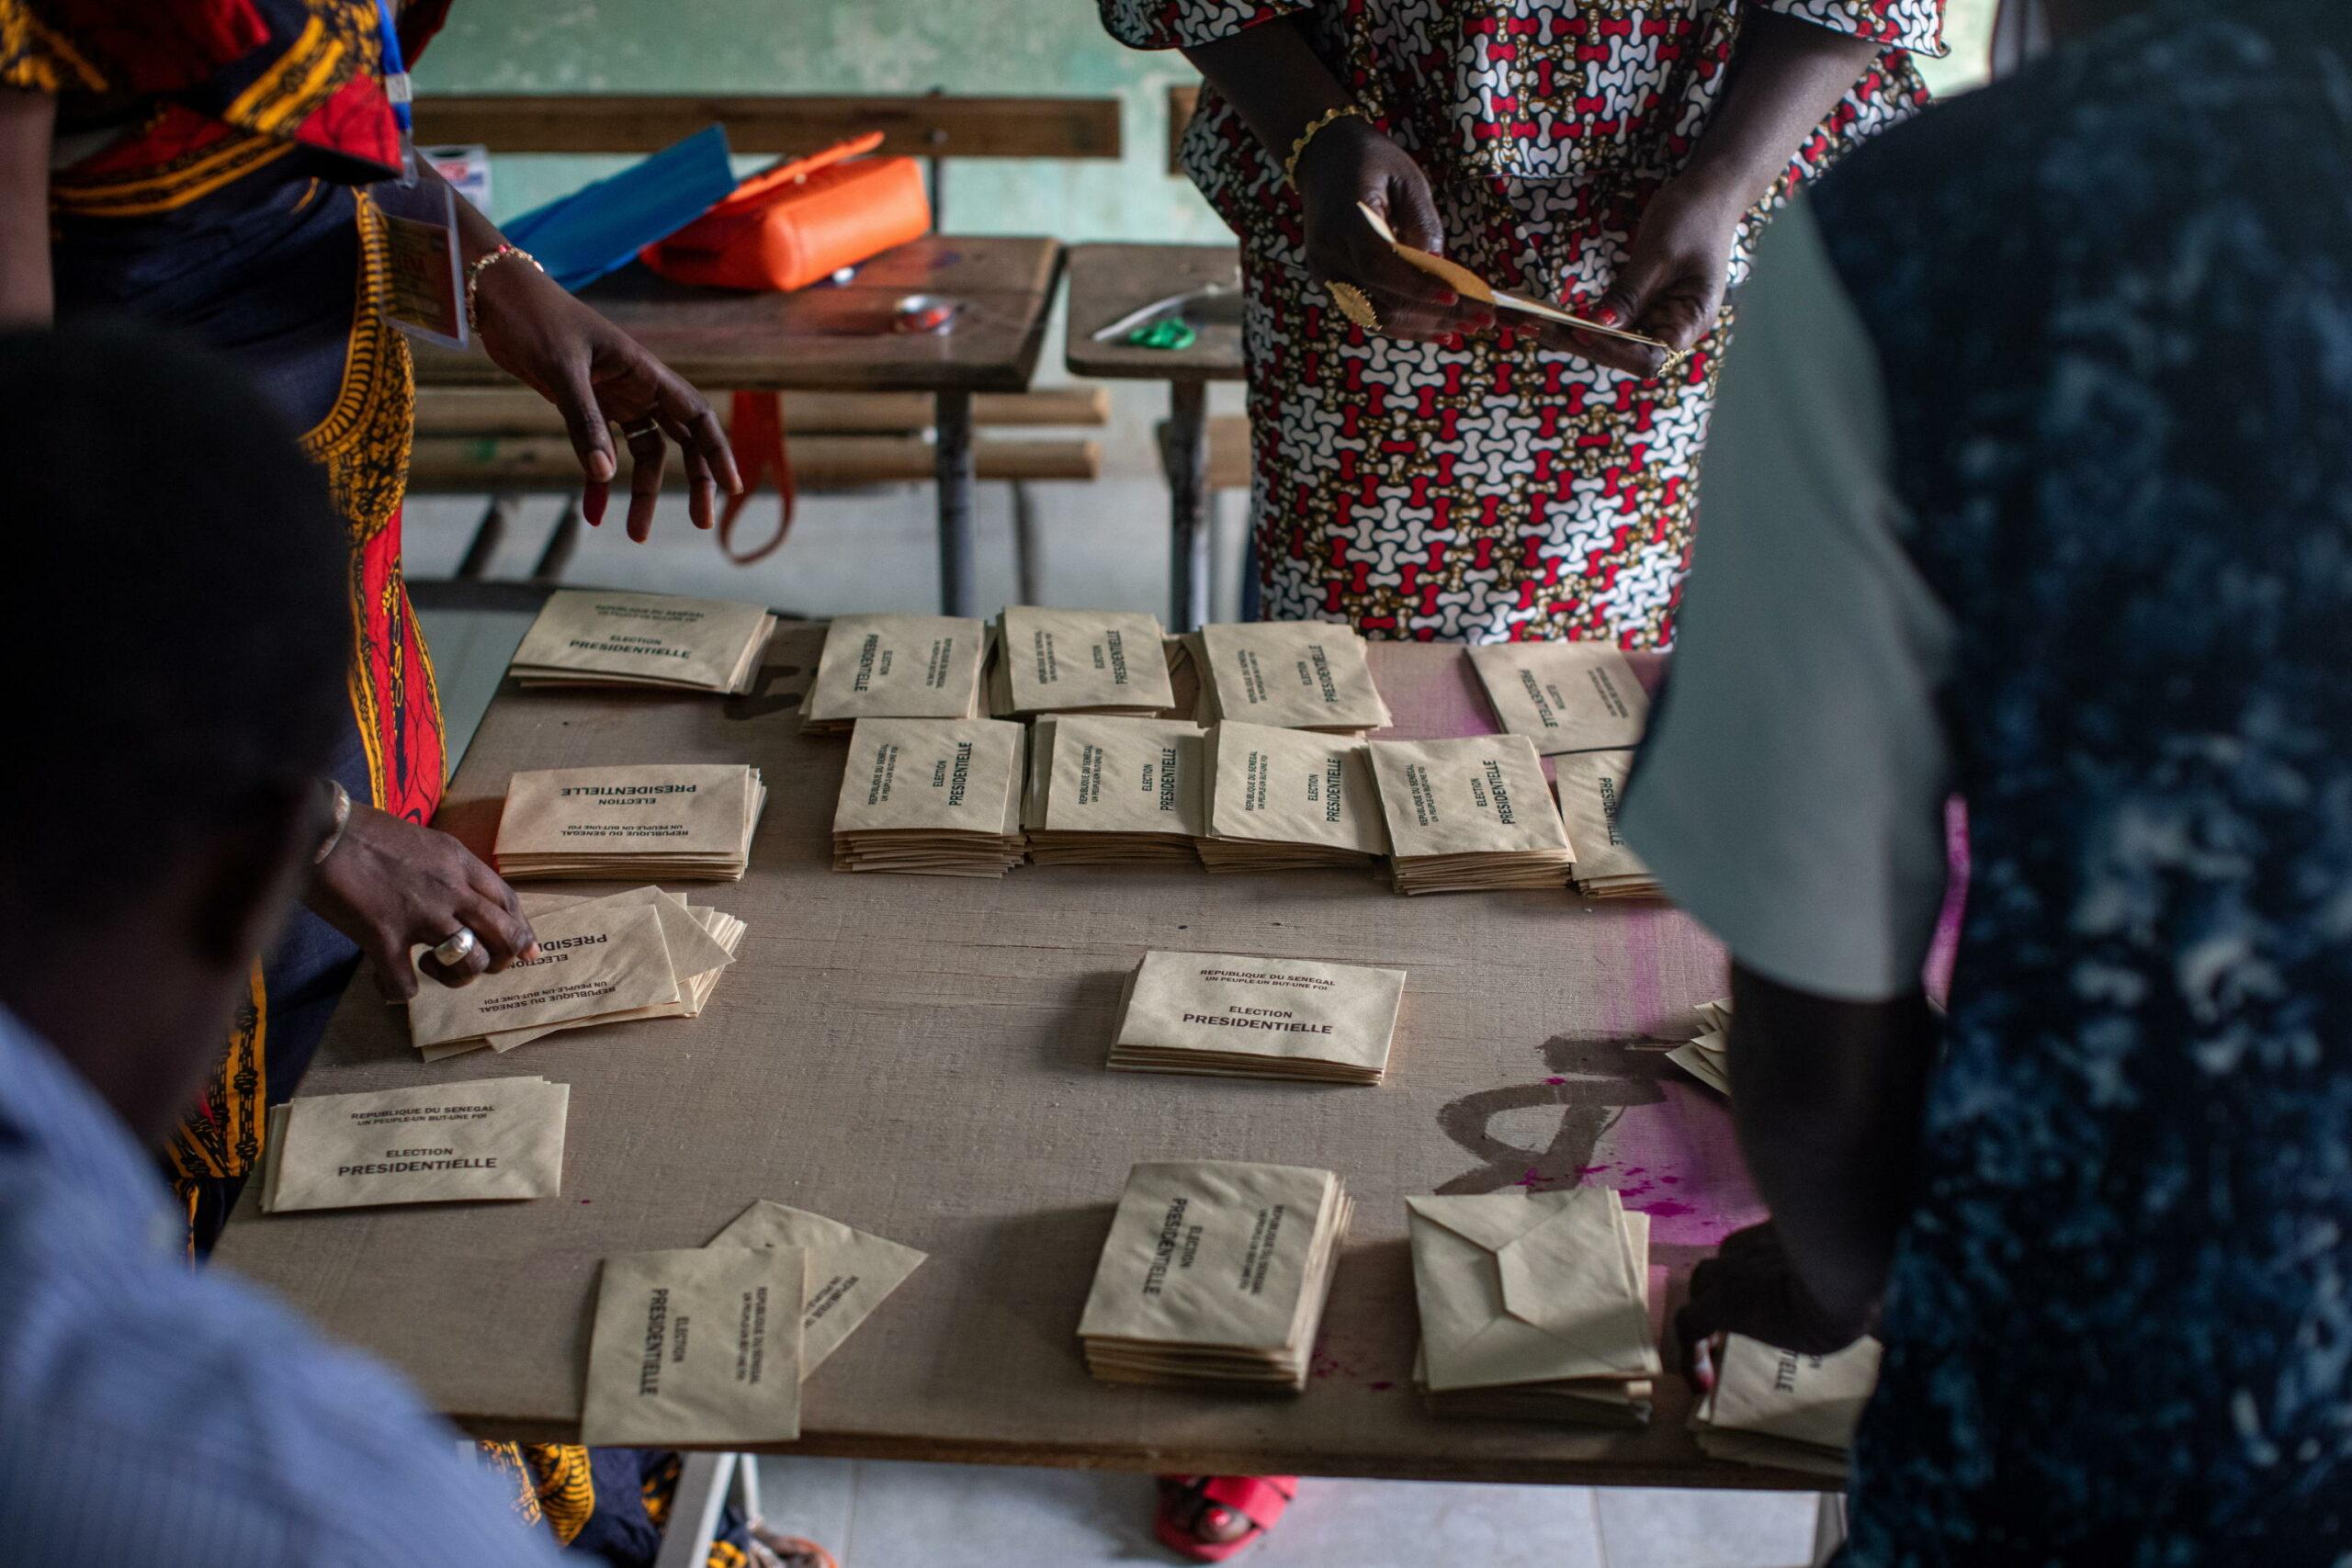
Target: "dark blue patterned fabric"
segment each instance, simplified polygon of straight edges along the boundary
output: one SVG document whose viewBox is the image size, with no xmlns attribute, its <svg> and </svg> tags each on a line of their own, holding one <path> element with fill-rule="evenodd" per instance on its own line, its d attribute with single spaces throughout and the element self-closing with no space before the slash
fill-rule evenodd
<svg viewBox="0 0 2352 1568">
<path fill-rule="evenodd" d="M 1957 618 L 1959 670 L 1949 713 L 1971 819 L 1973 874 L 1944 1063 L 1928 1103 L 1919 1203 L 1899 1247 L 1884 1315 L 1884 1377 L 1858 1439 L 1850 1563 L 2352 1564 L 2352 5 L 2344 0 L 2164 6 L 1895 132 L 1826 179 L 1815 201 L 1838 268 L 1880 346 L 1916 558 Z"/>
</svg>

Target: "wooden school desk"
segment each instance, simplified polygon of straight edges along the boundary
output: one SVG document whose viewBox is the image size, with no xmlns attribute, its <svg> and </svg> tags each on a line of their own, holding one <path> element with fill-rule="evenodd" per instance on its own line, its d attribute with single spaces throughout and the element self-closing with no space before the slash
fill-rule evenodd
<svg viewBox="0 0 2352 1568">
<path fill-rule="evenodd" d="M 1095 342 L 1093 333 L 1153 302 L 1210 284 L 1239 288 L 1238 253 L 1232 244 L 1092 243 L 1071 246 L 1066 365 L 1073 375 L 1090 378 L 1166 380 L 1171 403 L 1160 456 L 1170 491 L 1170 608 L 1167 627 L 1172 634 L 1196 630 L 1209 613 L 1209 514 L 1207 382 L 1245 378 L 1238 324 L 1202 324 L 1193 345 L 1180 350 L 1150 350 L 1119 341 Z"/>
<path fill-rule="evenodd" d="M 732 390 L 917 391 L 933 396 L 942 611 L 948 615 L 975 615 L 972 401 L 975 393 L 1024 391 L 1033 378 L 1060 266 L 1061 246 L 1050 239 L 929 234 L 860 266 L 852 283 L 777 294 L 701 288 L 668 282 L 635 265 L 588 288 L 581 296 L 717 403 Z M 420 386 L 476 388 L 509 385 L 510 378 L 483 355 L 418 348 L 415 357 Z M 952 299 L 962 307 L 947 333 L 891 332 L 895 302 L 917 293 Z"/>
<path fill-rule="evenodd" d="M 831 873 L 829 834 L 846 746 L 797 731 L 823 628 L 796 624 L 778 633 L 753 694 L 728 700 L 615 692 L 501 692 L 455 780 L 441 821 L 486 853 L 511 770 L 659 760 L 752 762 L 771 791 L 745 881 L 690 886 L 750 923 L 741 951 L 702 1017 L 613 1025 L 426 1067 L 367 976 L 346 996 L 303 1089 L 311 1095 L 490 1077 L 540 1074 L 572 1086 L 561 1197 L 544 1201 L 259 1215 L 250 1189 L 217 1261 L 281 1293 L 334 1336 L 390 1359 L 468 1431 L 526 1439 L 574 1438 L 598 1260 L 610 1254 L 701 1246 L 755 1198 L 825 1213 L 932 1255 L 806 1385 L 802 1453 L 1173 1471 L 1819 1490 L 1816 1478 L 1707 1460 L 1684 1430 L 1691 1398 L 1679 1377 L 1660 1379 L 1655 1420 L 1639 1432 L 1430 1417 L 1409 1386 L 1417 1333 L 1404 1199 L 1601 1181 L 1653 1219 L 1653 1290 L 1672 1289 L 1727 1230 L 1760 1217 L 1721 1100 L 1638 1043 L 1689 1039 L 1693 1004 L 1724 994 L 1724 957 L 1683 915 L 1657 904 L 1589 905 L 1563 892 L 1397 897 L 1369 872 L 1214 876 L 1201 871 L 1024 866 L 1000 881 Z M 1075 1333 L 1114 1202 L 1135 1161 L 1211 1156 L 1329 1167 L 1358 1201 L 1306 1394 L 1285 1397 L 1109 1386 L 1086 1376 Z M 1347 1089 L 1104 1071 L 1120 981 L 1148 947 L 1295 955 L 1405 967 L 1409 976 L 1385 1086 Z M 1371 661 L 1402 738 L 1475 733 L 1493 727 L 1459 648 L 1375 643 Z"/>
</svg>

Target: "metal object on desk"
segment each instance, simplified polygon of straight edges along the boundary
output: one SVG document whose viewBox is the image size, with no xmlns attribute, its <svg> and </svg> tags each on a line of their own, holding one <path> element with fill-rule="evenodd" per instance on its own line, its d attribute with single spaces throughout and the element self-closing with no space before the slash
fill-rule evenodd
<svg viewBox="0 0 2352 1568">
<path fill-rule="evenodd" d="M 1198 331 L 1211 326 L 1240 324 L 1243 297 L 1238 288 L 1216 282 L 1148 303 L 1093 331 L 1089 336 L 1096 343 L 1128 342 L 1135 333 L 1167 321 L 1180 321 Z"/>
<path fill-rule="evenodd" d="M 897 302 L 892 318 L 892 331 L 903 333 L 944 334 L 951 331 L 964 306 L 960 301 L 946 297 L 926 294 L 913 294 L 902 298 Z"/>
</svg>

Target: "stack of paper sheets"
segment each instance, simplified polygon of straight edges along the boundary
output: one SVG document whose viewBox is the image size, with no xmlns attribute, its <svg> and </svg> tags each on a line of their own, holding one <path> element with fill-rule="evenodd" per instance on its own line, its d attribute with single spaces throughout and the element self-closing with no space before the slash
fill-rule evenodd
<svg viewBox="0 0 2352 1568">
<path fill-rule="evenodd" d="M 726 965 L 732 963 L 746 929 L 741 921 L 718 910 L 693 907 L 652 886 L 592 900 L 524 896 L 541 955 L 453 988 L 424 977 L 408 1005 L 411 1040 L 428 1062 L 481 1048 L 503 1052 L 556 1032 L 635 1019 L 699 1016 Z"/>
<path fill-rule="evenodd" d="M 1099 1380 L 1119 1382 L 1230 1385 L 1301 1391 L 1352 1206 L 1338 1177 L 1328 1170 L 1241 1162 L 1171 1161 L 1135 1165 L 1117 1209 L 1079 1330 L 1089 1371 Z"/>
<path fill-rule="evenodd" d="M 1363 637 L 1349 626 L 1318 622 L 1260 622 L 1212 625 L 1184 640 L 1200 673 L 1201 695 L 1196 716 L 1204 722 L 1242 721 L 1257 725 L 1358 735 L 1390 724 L 1391 713 L 1374 682 Z"/>
<path fill-rule="evenodd" d="M 1542 755 L 1593 750 L 1634 748 L 1644 736 L 1649 700 L 1623 653 L 1611 644 L 1577 641 L 1527 641 L 1475 646 L 1467 650 L 1474 668 L 1505 731 L 1529 736 Z"/>
<path fill-rule="evenodd" d="M 1502 735 L 1448 740 L 1369 743 L 1371 763 L 1392 846 L 1392 867 L 1396 891 L 1407 895 L 1510 888 L 1555 888 L 1566 885 L 1572 861 L 1569 841 L 1532 743 L 1522 736 Z"/>
<path fill-rule="evenodd" d="M 1363 743 L 1329 738 L 1312 731 L 1227 722 L 1209 731 L 1204 773 L 1209 785 L 1208 833 L 1198 843 L 1199 857 L 1210 872 L 1225 873 L 1366 866 L 1388 851 L 1388 837 L 1372 780 L 1368 754 Z"/>
<path fill-rule="evenodd" d="M 1022 812 L 1031 857 L 1038 864 L 1197 864 L 1196 840 L 1206 832 L 1205 731 L 1183 720 L 1061 716 L 1040 719 L 1034 725 L 1029 792 Z"/>
<path fill-rule="evenodd" d="M 1055 712 L 1147 717 L 1172 707 L 1174 696 L 1162 630 L 1156 617 L 1148 615 L 1097 611 L 1067 611 L 1009 606 L 990 629 L 993 652 L 987 676 L 991 713 L 1001 719 Z"/>
<path fill-rule="evenodd" d="M 1668 1059 L 1726 1097 L 1732 1092 L 1728 1074 L 1727 1049 L 1731 1015 L 1731 1001 L 1724 999 L 1702 1004 L 1698 1010 L 1703 1026 L 1701 1032 L 1689 1043 L 1667 1052 Z"/>
<path fill-rule="evenodd" d="M 303 1097 L 269 1109 L 261 1203 L 265 1213 L 423 1202 L 533 1199 L 559 1194 L 569 1088 L 539 1077 L 508 1077 L 379 1091 Z"/>
<path fill-rule="evenodd" d="M 910 615 L 873 614 L 839 616 L 831 623 L 812 688 L 802 707 L 804 731 L 845 735 L 860 718 L 876 717 L 963 719 L 979 716 L 988 628 L 978 619 Z"/>
<path fill-rule="evenodd" d="M 1000 878 L 1023 858 L 1023 841 L 1019 821 L 1025 738 L 1021 725 L 983 718 L 925 719 L 863 718 L 854 726 L 833 825 L 834 870 Z"/>
<path fill-rule="evenodd" d="M 1846 1476 L 1853 1434 L 1877 1382 L 1881 1356 L 1880 1342 L 1866 1337 L 1826 1358 L 1781 1350 L 1736 1334 L 1722 1337 L 1714 1353 L 1716 1383 L 1694 1413 L 1690 1427 L 1699 1447 L 1712 1457 L 1745 1463 L 1791 1469 L 1841 1481 Z"/>
<path fill-rule="evenodd" d="M 1108 1065 L 1113 1070 L 1270 1078 L 1363 1085 L 1378 1084 L 1384 1077 L 1405 978 L 1404 971 L 1262 956 L 1149 952 L 1127 981 Z"/>
<path fill-rule="evenodd" d="M 729 694 L 750 692 L 764 648 L 777 625 L 775 616 L 756 604 L 650 594 L 566 590 L 553 592 L 514 654 L 509 671 L 526 685 L 631 686 Z"/>
<path fill-rule="evenodd" d="M 1408 1220 L 1422 1341 L 1415 1379 L 1433 1414 L 1629 1426 L 1646 1422 L 1660 1362 L 1648 1310 L 1647 1216 L 1625 1213 L 1614 1190 L 1590 1187 L 1548 1192 L 1408 1199 Z"/>
<path fill-rule="evenodd" d="M 1577 891 L 1589 897 L 1605 898 L 1655 897 L 1660 890 L 1655 876 L 1620 835 L 1617 823 L 1626 779 L 1634 760 L 1632 750 L 1580 752 L 1558 758 L 1554 768 L 1559 801 L 1574 859 L 1572 879 Z"/>
<path fill-rule="evenodd" d="M 747 866 L 752 838 L 767 796 L 759 771 L 741 764 L 647 764 L 624 766 L 521 772 L 512 775 L 493 852 L 495 867 L 505 879 L 741 879 Z"/>
</svg>

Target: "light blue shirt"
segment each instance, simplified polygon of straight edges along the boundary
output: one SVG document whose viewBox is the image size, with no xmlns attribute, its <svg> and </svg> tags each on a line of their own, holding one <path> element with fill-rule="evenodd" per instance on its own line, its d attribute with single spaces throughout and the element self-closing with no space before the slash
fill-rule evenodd
<svg viewBox="0 0 2352 1568">
<path fill-rule="evenodd" d="M 159 1175 L 126 1127 L 55 1052 L 0 1007 L 0 1563 L 31 1568 L 113 1562 L 156 1568 L 559 1568 L 560 1554 L 504 1505 L 489 1475 L 458 1458 L 454 1431 L 428 1416 L 399 1382 L 364 1357 L 329 1346 L 285 1307 L 231 1278 L 190 1272 Z"/>
</svg>

